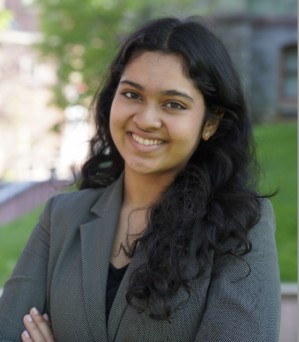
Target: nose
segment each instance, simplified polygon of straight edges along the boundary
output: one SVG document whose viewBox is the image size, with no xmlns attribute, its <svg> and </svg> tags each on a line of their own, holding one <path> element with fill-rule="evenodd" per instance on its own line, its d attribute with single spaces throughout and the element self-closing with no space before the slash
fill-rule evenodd
<svg viewBox="0 0 299 342">
<path fill-rule="evenodd" d="M 133 118 L 134 123 L 137 125 L 140 130 L 147 131 L 153 131 L 160 128 L 162 125 L 161 117 L 158 109 L 153 106 L 147 106 L 137 111 L 139 112 L 135 114 Z"/>
</svg>

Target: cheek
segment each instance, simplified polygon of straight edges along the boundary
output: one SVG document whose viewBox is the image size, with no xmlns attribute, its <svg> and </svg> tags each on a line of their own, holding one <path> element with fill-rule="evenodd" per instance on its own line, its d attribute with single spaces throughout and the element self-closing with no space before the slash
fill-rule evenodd
<svg viewBox="0 0 299 342">
<path fill-rule="evenodd" d="M 114 121 L 115 114 L 116 112 L 117 104 L 115 100 L 114 99 L 111 105 L 110 112 L 110 125 L 112 121 Z"/>
<path fill-rule="evenodd" d="M 113 132 L 115 128 L 119 125 L 119 123 L 121 116 L 119 114 L 119 107 L 116 101 L 114 100 L 112 103 L 112 105 L 110 111 L 110 116 L 109 121 L 110 131 Z"/>
<path fill-rule="evenodd" d="M 113 126 L 120 127 L 124 125 L 128 119 L 129 117 L 128 109 L 125 103 L 121 100 L 119 96 L 116 96 L 113 101 L 111 106 L 110 113 L 110 128 Z"/>
<path fill-rule="evenodd" d="M 200 141 L 202 133 L 203 124 L 203 120 L 202 120 L 197 117 L 195 118 L 186 122 L 183 122 L 179 125 L 178 130 L 179 134 L 181 135 L 181 139 L 185 141 L 188 144 L 193 145 L 191 144 L 196 144 Z"/>
</svg>

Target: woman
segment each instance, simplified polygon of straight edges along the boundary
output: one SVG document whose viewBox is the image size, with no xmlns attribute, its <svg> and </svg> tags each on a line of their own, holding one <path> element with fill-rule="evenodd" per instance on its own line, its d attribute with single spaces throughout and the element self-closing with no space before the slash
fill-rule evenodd
<svg viewBox="0 0 299 342">
<path fill-rule="evenodd" d="M 95 115 L 97 132 L 91 142 L 90 157 L 82 168 L 81 191 L 56 196 L 49 201 L 10 279 L 5 286 L 0 305 L 0 340 L 51 341 L 221 341 L 277 341 L 279 329 L 279 276 L 274 235 L 274 218 L 270 202 L 258 194 L 254 185 L 254 168 L 251 129 L 239 80 L 224 46 L 206 27 L 194 19 L 180 20 L 172 18 L 165 18 L 149 22 L 126 40 L 112 64 L 105 84 L 96 97 Z"/>
</svg>

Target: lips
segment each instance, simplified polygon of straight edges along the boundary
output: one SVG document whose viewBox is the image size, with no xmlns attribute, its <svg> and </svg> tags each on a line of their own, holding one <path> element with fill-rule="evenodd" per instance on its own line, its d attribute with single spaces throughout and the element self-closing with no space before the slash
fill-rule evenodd
<svg viewBox="0 0 299 342">
<path fill-rule="evenodd" d="M 142 145 L 147 146 L 151 146 L 160 145 L 165 142 L 164 141 L 159 139 L 153 139 L 143 138 L 138 135 L 134 133 L 132 133 L 131 136 L 134 141 Z"/>
</svg>

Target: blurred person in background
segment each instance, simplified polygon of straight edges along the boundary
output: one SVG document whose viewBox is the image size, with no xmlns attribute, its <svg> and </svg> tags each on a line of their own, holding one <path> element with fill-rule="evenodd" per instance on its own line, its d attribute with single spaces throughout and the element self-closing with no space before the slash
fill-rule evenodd
<svg viewBox="0 0 299 342">
<path fill-rule="evenodd" d="M 213 342 L 218 341 L 277 341 L 279 334 L 280 306 L 280 284 L 275 239 L 275 221 L 270 201 L 256 190 L 257 176 L 250 122 L 239 80 L 226 49 L 216 36 L 198 19 L 161 18 L 147 23 L 126 39 L 108 71 L 107 78 L 95 98 L 95 115 L 96 133 L 90 144 L 90 156 L 83 166 L 79 191 L 58 195 L 49 200 L 10 278 L 6 283 L 0 302 L 0 341 L 6 341 L 193 341 Z"/>
</svg>

